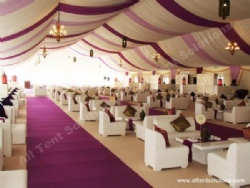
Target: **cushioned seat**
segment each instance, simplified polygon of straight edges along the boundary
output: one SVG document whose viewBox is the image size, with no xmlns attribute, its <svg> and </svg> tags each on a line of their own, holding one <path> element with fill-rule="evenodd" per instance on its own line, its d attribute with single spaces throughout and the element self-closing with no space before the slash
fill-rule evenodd
<svg viewBox="0 0 250 188">
<path fill-rule="evenodd" d="M 5 119 L 5 122 L 1 122 L 0 120 L 0 128 L 2 129 L 3 133 L 2 132 L 3 136 L 3 152 L 4 156 L 11 156 L 12 154 L 12 127 L 9 119 Z"/>
<path fill-rule="evenodd" d="M 73 112 L 79 112 L 80 110 L 80 104 L 78 100 L 74 99 L 73 100 L 73 95 L 71 98 L 69 95 L 68 100 L 68 111 Z"/>
<path fill-rule="evenodd" d="M 97 121 L 99 118 L 99 111 L 97 110 L 92 110 L 88 111 L 87 107 L 85 103 L 86 102 L 80 102 L 80 120 L 83 121 Z"/>
<path fill-rule="evenodd" d="M 185 168 L 188 166 L 188 155 L 189 151 L 188 147 L 184 145 L 174 141 L 175 142 L 170 142 L 171 147 L 166 147 L 165 139 L 164 138 L 162 134 L 154 130 L 149 129 L 145 127 L 145 134 L 144 161 L 147 166 L 151 166 L 155 171 L 160 171 L 161 169 L 168 168 L 180 167 Z"/>
<path fill-rule="evenodd" d="M 117 121 L 111 122 L 109 115 L 105 112 L 103 111 L 99 111 L 99 134 L 102 134 L 103 136 L 114 135 L 120 135 L 124 136 L 126 133 L 126 122 L 124 121 Z"/>
<path fill-rule="evenodd" d="M 160 105 L 160 100 L 157 100 L 154 96 L 154 98 L 151 96 L 147 96 L 147 102 L 149 105 L 149 107 L 158 107 L 159 109 Z"/>
<path fill-rule="evenodd" d="M 199 115 L 201 114 L 205 116 L 207 120 L 212 119 L 216 118 L 215 117 L 215 111 L 213 109 L 209 108 L 206 110 L 205 105 L 199 102 L 195 102 L 195 116 Z"/>
<path fill-rule="evenodd" d="M 228 122 L 232 122 L 234 124 L 241 123 L 245 123 L 250 122 L 250 106 L 234 106 L 231 111 L 227 111 L 223 113 L 223 120 Z"/>
<path fill-rule="evenodd" d="M 68 101 L 67 92 L 62 92 L 60 95 L 60 104 L 63 105 L 68 105 Z"/>
<path fill-rule="evenodd" d="M 26 124 L 11 124 L 12 128 L 12 144 L 26 144 Z"/>
<path fill-rule="evenodd" d="M 4 156 L 3 149 L 4 145 L 3 147 L 3 131 L 1 127 L 0 130 L 0 172 L 3 168 Z"/>
<path fill-rule="evenodd" d="M 250 178 L 249 174 L 250 164 L 250 142 L 246 142 L 248 143 L 233 143 L 230 145 L 228 150 L 208 153 L 207 164 L 208 164 L 207 168 L 209 176 L 215 176 L 228 183 L 231 187 L 235 187 L 235 188 L 246 185 L 250 184 Z"/>
<path fill-rule="evenodd" d="M 27 182 L 28 175 L 27 170 L 13 170 L 11 171 L 0 171 L 0 187 L 3 188 L 26 188 L 28 187 Z"/>
<path fill-rule="evenodd" d="M 165 102 L 165 108 L 172 109 L 172 108 L 181 109 L 188 109 L 189 105 L 190 99 L 186 97 L 180 97 L 178 98 L 170 97 L 170 100 Z"/>
</svg>

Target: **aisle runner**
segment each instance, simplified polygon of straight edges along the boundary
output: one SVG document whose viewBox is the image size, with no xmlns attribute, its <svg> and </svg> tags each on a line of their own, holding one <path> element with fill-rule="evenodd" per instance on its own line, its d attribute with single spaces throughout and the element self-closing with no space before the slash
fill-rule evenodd
<svg viewBox="0 0 250 188">
<path fill-rule="evenodd" d="M 141 187 L 146 188 L 151 186 L 126 165 L 99 142 L 77 124 L 65 113 L 49 99 L 45 97 L 38 98 L 27 98 L 27 123 L 28 127 L 27 150 L 28 188 L 80 188 L 84 187 L 89 188 L 136 188 Z"/>
</svg>

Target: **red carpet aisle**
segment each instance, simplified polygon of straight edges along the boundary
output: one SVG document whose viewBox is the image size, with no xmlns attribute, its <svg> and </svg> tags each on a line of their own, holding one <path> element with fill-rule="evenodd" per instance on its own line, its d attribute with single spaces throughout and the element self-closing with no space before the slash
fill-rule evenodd
<svg viewBox="0 0 250 188">
<path fill-rule="evenodd" d="M 107 149 L 103 145 L 84 130 L 48 98 L 44 97 L 37 98 L 27 98 L 27 122 L 28 128 L 27 151 L 28 187 L 31 188 L 80 188 L 84 187 L 89 188 L 136 188 L 141 187 L 145 188 L 152 187 L 137 174 L 128 167 L 118 158 Z"/>
</svg>

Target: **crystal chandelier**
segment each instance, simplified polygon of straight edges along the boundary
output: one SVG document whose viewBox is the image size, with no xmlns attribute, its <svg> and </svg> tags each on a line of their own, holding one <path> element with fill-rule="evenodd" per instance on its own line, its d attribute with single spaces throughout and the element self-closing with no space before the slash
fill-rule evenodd
<svg viewBox="0 0 250 188">
<path fill-rule="evenodd" d="M 240 49 L 240 48 L 237 43 L 232 40 L 229 42 L 228 41 L 227 47 L 226 45 L 225 50 L 229 51 L 231 54 L 232 55 L 234 55 L 235 51 L 241 50 Z M 235 32 L 234 27 L 234 23 L 232 23 L 232 30 L 233 28 L 232 38 L 234 38 Z"/>
<path fill-rule="evenodd" d="M 51 35 L 55 38 L 56 38 L 57 41 L 60 42 L 61 38 L 65 37 L 67 34 L 66 30 L 65 30 L 63 25 L 61 24 L 60 19 L 60 11 L 58 11 L 58 20 L 56 24 L 57 25 L 54 25 L 52 29 L 50 31 L 50 35 Z"/>
<path fill-rule="evenodd" d="M 231 54 L 232 55 L 234 55 L 235 51 L 241 50 L 240 49 L 240 48 L 236 42 L 230 41 L 229 43 L 228 41 L 227 47 L 226 45 L 225 50 L 229 51 Z"/>
<path fill-rule="evenodd" d="M 161 57 L 161 55 L 160 54 L 155 52 L 152 56 L 153 60 L 154 59 L 157 63 L 158 61 Z"/>
</svg>

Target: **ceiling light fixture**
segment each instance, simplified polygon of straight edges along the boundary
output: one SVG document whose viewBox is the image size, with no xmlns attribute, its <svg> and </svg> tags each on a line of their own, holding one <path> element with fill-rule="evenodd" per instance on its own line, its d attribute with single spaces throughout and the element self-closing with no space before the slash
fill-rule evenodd
<svg viewBox="0 0 250 188">
<path fill-rule="evenodd" d="M 122 47 L 125 49 L 127 46 L 127 37 L 124 35 L 122 39 Z"/>
<path fill-rule="evenodd" d="M 63 25 L 61 24 L 60 19 L 60 12 L 58 9 L 58 20 L 56 24 L 57 25 L 54 25 L 52 29 L 50 31 L 50 35 L 52 35 L 55 39 L 56 37 L 57 42 L 60 42 L 61 38 L 65 37 L 67 34 L 66 30 L 65 30 Z"/>
<path fill-rule="evenodd" d="M 90 52 L 90 57 L 93 57 L 94 51 L 93 53 L 93 49 L 91 49 Z"/>
<path fill-rule="evenodd" d="M 152 56 L 153 60 L 154 59 L 157 63 L 158 61 L 161 57 L 161 55 L 160 54 L 155 52 Z"/>
<path fill-rule="evenodd" d="M 230 14 L 230 0 L 219 0 L 219 17 L 221 17 L 224 21 Z"/>
<path fill-rule="evenodd" d="M 123 27 L 124 31 L 123 30 L 124 33 L 122 39 L 122 47 L 125 49 L 127 46 L 127 38 L 125 34 L 125 23 L 124 18 L 123 16 L 124 29 Z"/>
<path fill-rule="evenodd" d="M 232 40 L 229 42 L 228 41 L 227 47 L 226 45 L 225 50 L 229 51 L 231 54 L 232 55 L 234 55 L 235 52 L 239 50 L 240 50 L 240 48 L 237 43 L 238 42 L 236 42 Z M 234 27 L 232 22 L 232 27 L 233 31 L 232 38 L 234 38 L 234 33 L 235 35 L 234 31 L 235 33 Z"/>
<path fill-rule="evenodd" d="M 122 59 L 120 59 L 120 62 L 118 64 L 121 68 L 123 65 Z"/>
<path fill-rule="evenodd" d="M 44 46 L 40 49 L 42 49 L 42 51 L 41 55 L 45 58 L 47 57 L 48 54 L 49 56 L 48 51 L 45 45 L 45 39 L 44 41 Z"/>
<path fill-rule="evenodd" d="M 229 51 L 231 54 L 232 55 L 234 55 L 235 51 L 241 50 L 240 49 L 240 48 L 236 42 L 230 41 L 229 43 L 228 41 L 227 47 L 226 45 L 225 50 Z"/>
</svg>

